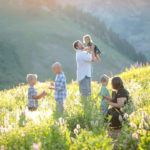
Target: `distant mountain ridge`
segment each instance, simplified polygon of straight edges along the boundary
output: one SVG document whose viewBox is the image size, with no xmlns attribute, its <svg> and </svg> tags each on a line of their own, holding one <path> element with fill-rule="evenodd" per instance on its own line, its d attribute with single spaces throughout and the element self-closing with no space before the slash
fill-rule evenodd
<svg viewBox="0 0 150 150">
<path fill-rule="evenodd" d="M 69 4 L 75 6 L 79 9 L 81 9 L 87 12 L 89 12 L 93 15 L 98 17 L 105 22 L 108 27 L 110 27 L 122 37 L 129 41 L 135 47 L 137 51 L 142 52 L 150 59 L 150 32 L 149 28 L 150 24 L 150 1 L 148 0 L 124 0 L 126 1 L 120 0 L 87 0 L 89 1 L 84 0 L 80 1 L 81 0 L 72 1 L 68 0 L 64 0 L 63 2 L 60 0 L 56 0 L 64 7 Z"/>
</svg>

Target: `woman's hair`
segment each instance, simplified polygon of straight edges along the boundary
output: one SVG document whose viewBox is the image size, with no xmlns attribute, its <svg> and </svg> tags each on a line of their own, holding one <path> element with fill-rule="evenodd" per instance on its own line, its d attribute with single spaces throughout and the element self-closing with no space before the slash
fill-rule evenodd
<svg viewBox="0 0 150 150">
<path fill-rule="evenodd" d="M 121 78 L 119 77 L 114 77 L 112 80 L 112 85 L 113 89 L 118 90 L 123 87 L 123 82 Z"/>
<path fill-rule="evenodd" d="M 88 35 L 83 36 L 83 41 L 85 44 L 85 40 L 88 39 L 91 43 L 92 41 L 91 36 L 87 34 Z"/>
<path fill-rule="evenodd" d="M 35 74 L 27 74 L 26 81 L 27 79 L 27 83 L 28 82 L 34 79 L 37 79 L 39 77 Z"/>
</svg>

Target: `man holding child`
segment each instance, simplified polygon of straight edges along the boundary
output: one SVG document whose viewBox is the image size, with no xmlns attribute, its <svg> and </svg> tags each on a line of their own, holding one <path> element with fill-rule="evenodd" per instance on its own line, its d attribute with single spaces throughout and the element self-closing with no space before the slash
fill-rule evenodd
<svg viewBox="0 0 150 150">
<path fill-rule="evenodd" d="M 73 43 L 73 46 L 76 52 L 76 56 L 77 68 L 77 78 L 79 85 L 79 87 L 81 95 L 82 96 L 86 97 L 91 96 L 91 80 L 92 72 L 91 63 L 95 61 L 94 52 L 92 52 L 92 55 L 88 53 L 85 50 L 84 52 L 84 47 L 81 41 L 78 40 Z"/>
</svg>

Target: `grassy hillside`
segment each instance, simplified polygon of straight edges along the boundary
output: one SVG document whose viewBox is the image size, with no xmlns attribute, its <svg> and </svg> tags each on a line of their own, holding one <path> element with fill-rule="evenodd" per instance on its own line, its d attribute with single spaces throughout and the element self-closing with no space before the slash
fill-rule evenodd
<svg viewBox="0 0 150 150">
<path fill-rule="evenodd" d="M 27 85 L 23 86 L 20 86 L 10 90 L 1 91 L 0 94 L 0 141 L 0 146 L 6 149 L 13 149 L 17 150 L 24 149 L 35 149 L 35 147 L 40 147 L 41 150 L 45 150 L 49 149 L 54 150 L 69 150 L 84 149 L 101 150 L 102 148 L 106 150 L 116 149 L 124 150 L 128 149 L 133 150 L 148 150 L 150 147 L 150 77 L 150 66 L 146 66 L 139 68 L 134 68 L 127 70 L 123 73 L 119 75 L 123 79 L 125 86 L 129 91 L 131 95 L 131 102 L 127 105 L 126 105 L 122 111 L 124 111 L 126 120 L 123 123 L 123 127 L 121 130 L 120 136 L 115 140 L 110 137 L 110 132 L 103 124 L 103 120 L 100 114 L 99 108 L 100 98 L 96 98 L 100 88 L 98 84 L 94 82 L 92 84 L 92 100 L 88 101 L 89 112 L 84 113 L 82 104 L 80 100 L 77 83 L 73 82 L 67 85 L 68 93 L 64 115 L 58 121 L 56 118 L 57 112 L 55 112 L 55 102 L 53 99 L 53 92 L 46 89 L 50 82 L 40 83 L 37 84 L 38 92 L 40 92 L 44 89 L 48 92 L 48 96 L 47 96 L 41 101 L 39 101 L 39 108 L 37 112 L 28 112 L 26 108 L 27 100 Z M 111 89 L 109 84 L 110 91 Z"/>
<path fill-rule="evenodd" d="M 0 55 L 5 61 L 1 61 L 0 66 L 0 74 L 1 80 L 0 89 L 8 88 L 21 82 L 25 82 L 25 77 L 27 73 L 37 73 L 39 77 L 39 80 L 43 81 L 55 78 L 51 70 L 51 64 L 56 61 L 60 61 L 61 62 L 68 81 L 71 81 L 72 79 L 76 79 L 76 71 L 75 52 L 72 47 L 73 41 L 78 39 L 82 40 L 82 35 L 89 33 L 92 37 L 95 42 L 103 51 L 102 60 L 101 64 L 94 63 L 94 79 L 99 79 L 99 76 L 104 73 L 108 74 L 113 73 L 118 73 L 126 68 L 124 67 L 128 67 L 134 62 L 127 57 L 121 54 L 114 48 L 111 47 L 101 39 L 97 36 L 95 36 L 85 28 L 81 26 L 72 19 L 66 16 L 62 13 L 56 11 L 50 10 L 48 12 L 40 8 L 39 10 L 28 7 L 19 7 L 15 10 L 13 6 L 9 7 L 1 7 L 0 12 Z M 4 56 L 2 51 L 6 51 L 5 52 Z"/>
</svg>

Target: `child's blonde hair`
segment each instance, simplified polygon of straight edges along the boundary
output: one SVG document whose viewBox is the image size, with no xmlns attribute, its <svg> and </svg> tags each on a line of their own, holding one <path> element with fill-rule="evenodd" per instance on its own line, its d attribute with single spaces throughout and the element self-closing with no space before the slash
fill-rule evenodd
<svg viewBox="0 0 150 150">
<path fill-rule="evenodd" d="M 109 77 L 105 74 L 101 76 L 100 81 L 100 82 L 104 82 L 109 81 Z"/>
<path fill-rule="evenodd" d="M 88 34 L 84 36 L 83 37 L 83 41 L 85 44 L 85 40 L 88 39 L 90 43 L 91 42 L 92 42 L 91 36 Z"/>
<path fill-rule="evenodd" d="M 37 74 L 27 74 L 26 81 L 27 79 L 27 82 L 34 80 L 32 79 L 37 79 L 38 78 Z"/>
</svg>

